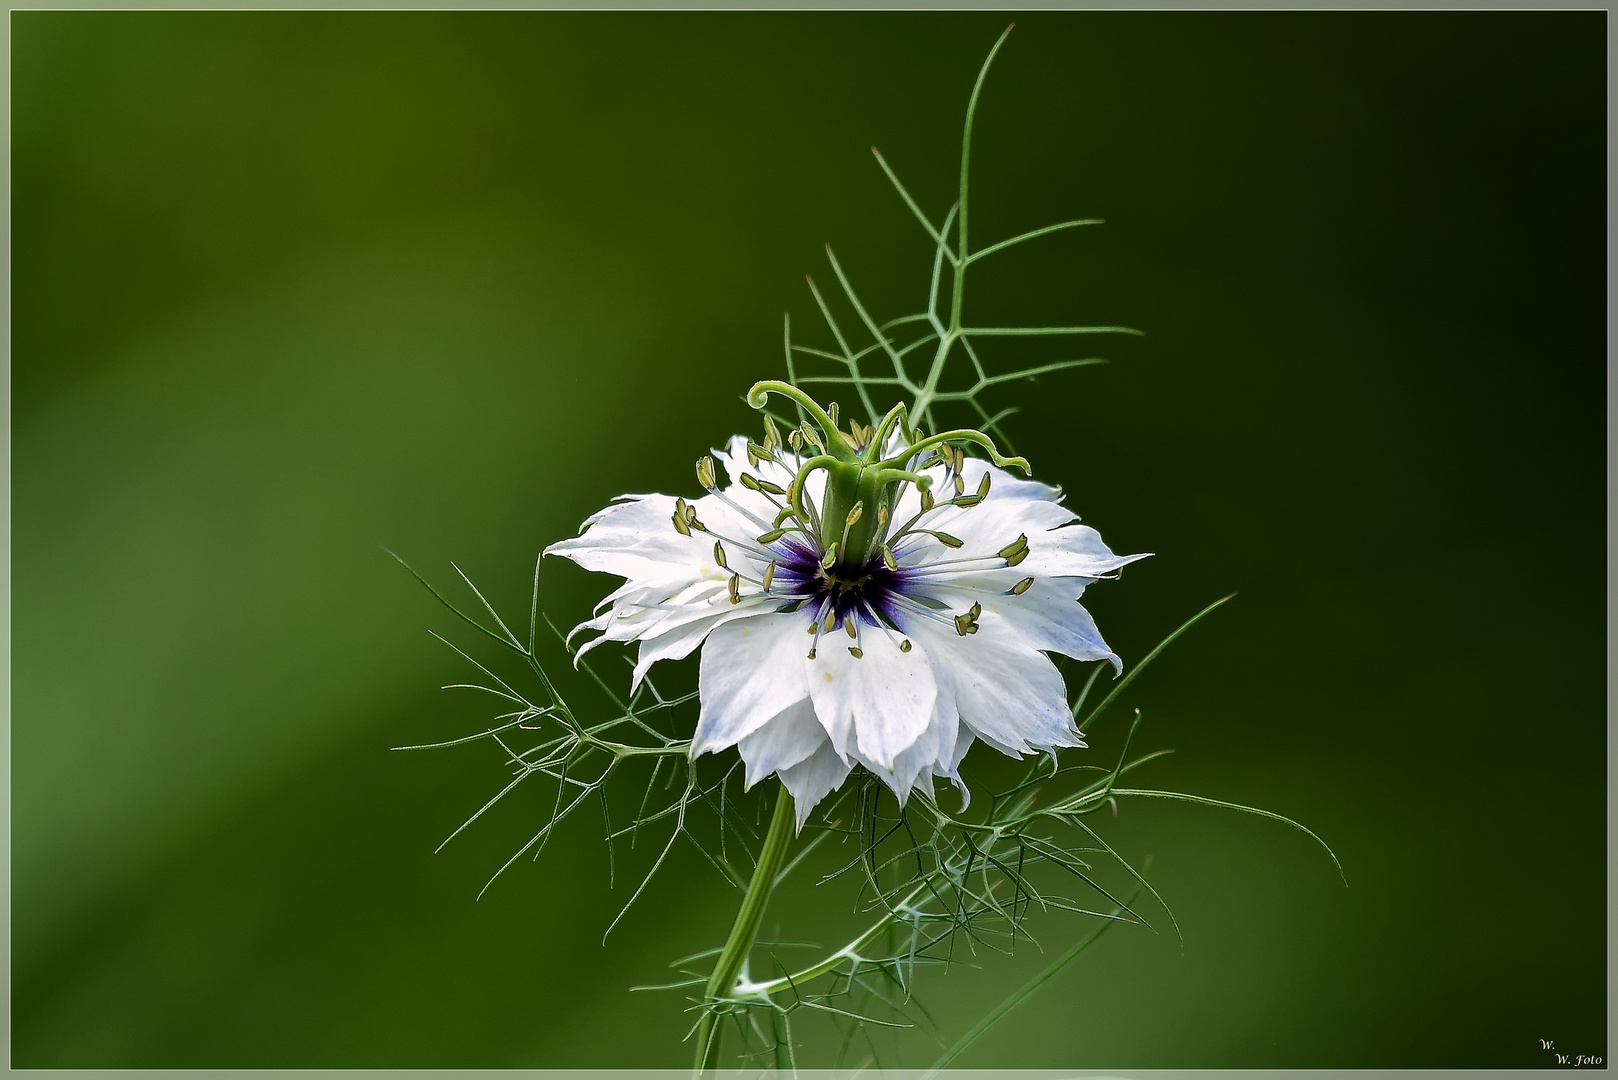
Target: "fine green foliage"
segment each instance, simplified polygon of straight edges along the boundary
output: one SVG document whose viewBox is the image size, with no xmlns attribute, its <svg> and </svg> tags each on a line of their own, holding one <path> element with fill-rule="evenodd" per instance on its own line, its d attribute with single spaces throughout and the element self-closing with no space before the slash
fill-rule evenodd
<svg viewBox="0 0 1618 1080">
<path fill-rule="evenodd" d="M 520 785 L 539 778 L 556 785 L 553 806 L 537 832 L 491 876 L 489 885 L 525 854 L 537 859 L 554 830 L 584 805 L 599 805 L 605 826 L 610 865 L 615 872 L 614 841 L 667 825 L 671 830 L 655 861 L 606 930 L 610 932 L 637 901 L 683 835 L 729 880 L 744 885 L 746 876 L 730 862 L 731 838 L 743 841 L 739 850 L 746 851 L 754 833 L 733 804 L 741 762 L 733 761 L 717 775 L 704 778 L 690 755 L 690 739 L 676 737 L 671 713 L 696 699 L 695 693 L 664 697 L 650 676 L 633 696 L 624 699 L 586 659 L 575 664 L 597 684 L 614 708 L 606 720 L 583 721 L 558 691 L 537 657 L 540 573 L 536 562 L 526 641 L 517 637 L 471 581 L 455 568 L 492 622 L 492 626 L 463 612 L 394 553 L 388 552 L 457 617 L 520 658 L 540 685 L 537 703 L 447 639 L 440 638 L 477 670 L 483 681 L 448 685 L 445 689 L 467 689 L 491 695 L 507 705 L 487 729 L 447 742 L 395 748 L 401 750 L 440 749 L 484 741 L 498 746 L 512 779 L 443 841 L 446 845 Z M 607 783 L 636 762 L 650 762 L 651 768 L 638 812 L 629 824 L 614 828 L 607 798 Z M 700 806 L 720 822 L 718 852 L 690 828 L 691 813 Z M 547 618 L 545 627 L 566 643 Z"/>
<path fill-rule="evenodd" d="M 830 269 L 872 343 L 855 348 L 850 342 L 812 278 L 808 282 L 815 304 L 835 343 L 835 351 L 793 343 L 790 315 L 784 323 L 784 344 L 788 381 L 798 386 L 851 387 L 874 426 L 882 414 L 874 396 L 907 395 L 912 422 L 936 431 L 935 409 L 945 404 L 964 408 L 1012 454 L 1016 451 L 1001 422 L 1017 410 L 1015 404 L 992 414 L 983 398 L 990 389 L 1060 371 L 1107 362 L 1099 357 L 1076 358 L 991 373 L 975 343 L 984 338 L 1140 334 L 1139 330 L 1118 326 L 1046 326 L 978 327 L 963 325 L 967 270 L 979 260 L 1028 241 L 1068 229 L 1103 224 L 1100 218 L 1075 219 L 1039 228 L 973 250 L 969 241 L 969 191 L 971 142 L 977 105 L 990 65 L 1011 31 L 1010 26 L 994 46 L 979 73 L 967 107 L 960 165 L 958 197 L 938 225 L 916 202 L 880 151 L 871 148 L 879 167 L 935 245 L 925 310 L 892 318 L 880 325 L 872 318 L 830 246 L 826 248 Z M 834 364 L 835 374 L 799 373 L 797 355 Z M 885 360 L 891 365 L 892 375 L 872 375 L 860 365 Z M 963 356 L 971 368 L 970 378 L 946 380 Z M 949 268 L 948 295 L 940 311 L 945 265 Z"/>
<path fill-rule="evenodd" d="M 537 567 L 526 637 L 520 639 L 469 580 L 460 576 L 488 618 L 473 618 L 410 570 L 457 617 L 522 660 L 542 692 L 527 695 L 457 646 L 443 639 L 481 678 L 445 687 L 488 694 L 506 705 L 486 729 L 450 741 L 398 749 L 437 749 L 486 742 L 497 746 L 511 775 L 507 783 L 445 840 L 453 839 L 522 783 L 535 780 L 555 786 L 551 809 L 533 836 L 494 873 L 496 878 L 525 854 L 537 858 L 553 831 L 584 805 L 600 805 L 608 843 L 658 832 L 663 846 L 605 931 L 621 922 L 684 836 L 729 882 L 747 888 L 754 867 L 768 867 L 768 892 L 802 876 L 812 854 L 828 845 L 849 851 L 836 868 L 802 884 L 815 888 L 846 882 L 867 922 L 844 944 L 801 966 L 782 964 L 783 952 L 816 949 L 806 942 L 755 940 L 725 967 L 742 975 L 728 993 L 713 986 L 716 947 L 672 962 L 682 979 L 636 990 L 685 990 L 694 1016 L 691 1033 L 716 1024 L 736 1034 L 743 1063 L 796 1067 L 792 1022 L 803 1015 L 825 1015 L 843 1032 L 839 1065 L 880 1060 L 870 1032 L 880 1027 L 935 1027 L 914 994 L 919 972 L 992 953 L 1011 954 L 1020 940 L 1037 947 L 1032 916 L 1062 911 L 1099 920 L 1097 928 L 947 1050 L 940 1069 L 1117 922 L 1150 925 L 1135 903 L 1144 892 L 1175 921 L 1148 880 L 1104 839 L 1093 820 L 1104 808 L 1116 815 L 1119 798 L 1171 799 L 1251 813 L 1299 829 L 1332 854 L 1312 831 L 1280 814 L 1176 791 L 1118 786 L 1120 780 L 1170 751 L 1130 754 L 1141 717 L 1137 710 L 1111 766 L 1065 763 L 1061 754 L 1034 758 L 1017 781 L 953 813 L 938 798 L 916 794 L 901 808 L 880 780 L 861 770 L 811 818 L 785 866 L 778 846 L 762 851 L 758 831 L 741 809 L 739 760 L 703 760 L 713 774 L 703 776 L 679 732 L 691 723 L 696 694 L 664 696 L 649 676 L 634 696 L 621 697 L 587 659 L 577 662 L 613 706 L 605 720 L 583 721 L 562 696 L 537 657 L 539 623 L 564 640 L 540 611 Z M 1085 707 L 1103 664 L 1096 664 L 1071 703 L 1081 730 L 1089 731 L 1122 692 L 1169 644 L 1226 602 L 1216 601 L 1174 630 L 1097 704 Z M 638 810 L 629 822 L 613 826 L 606 786 L 636 761 L 652 762 Z M 1121 895 L 1104 881 L 1098 862 L 1122 872 L 1131 887 Z M 693 828 L 697 814 L 717 825 L 718 846 L 701 838 L 714 830 Z M 754 979 L 748 974 L 754 961 L 770 976 Z"/>
<path fill-rule="evenodd" d="M 790 836 L 791 799 L 783 791 L 767 836 L 742 813 L 740 759 L 733 753 L 692 761 L 690 737 L 696 694 L 665 696 L 650 676 L 628 697 L 577 655 L 574 664 L 594 681 L 612 705 L 606 719 L 585 721 L 562 697 L 538 659 L 539 573 L 536 565 L 527 636 L 519 639 L 464 574 L 487 620 L 471 617 L 432 591 L 456 615 L 523 661 L 540 689 L 528 696 L 452 644 L 482 678 L 453 686 L 493 695 L 505 705 L 487 729 L 434 747 L 490 742 L 500 748 L 511 779 L 452 835 L 452 839 L 519 785 L 534 779 L 555 786 L 551 809 L 534 834 L 494 876 L 526 854 L 537 856 L 553 831 L 585 804 L 600 804 L 608 843 L 656 832 L 663 846 L 606 931 L 630 910 L 683 836 L 731 883 L 745 890 L 741 913 L 726 944 L 672 962 L 680 979 L 636 990 L 679 990 L 688 997 L 699 1072 L 727 1060 L 749 1066 L 799 1067 L 793 1023 L 813 1014 L 827 1018 L 843 1036 L 836 1065 L 882 1064 L 871 1032 L 882 1027 L 936 1028 L 915 995 L 920 972 L 1037 943 L 1034 917 L 1059 912 L 1097 920 L 1089 933 L 951 1045 L 939 1037 L 941 1069 L 1117 923 L 1150 925 L 1136 903 L 1147 895 L 1179 934 L 1173 915 L 1146 877 L 1103 838 L 1098 824 L 1128 798 L 1170 799 L 1250 813 L 1294 827 L 1326 847 L 1313 832 L 1279 814 L 1181 792 L 1118 784 L 1170 750 L 1131 754 L 1142 717 L 1137 709 L 1115 753 L 1086 752 L 1081 765 L 1069 751 L 1034 758 L 1016 780 L 951 812 L 935 793 L 917 792 L 902 806 L 881 781 L 862 769 L 815 811 L 796 842 Z M 1015 407 L 991 413 L 984 395 L 999 386 L 1105 361 L 1090 356 L 994 372 L 980 355 L 991 338 L 1138 333 L 1118 326 L 973 327 L 963 321 L 967 270 L 990 255 L 1059 231 L 1099 224 L 1097 218 L 1061 222 L 974 249 L 969 242 L 969 165 L 974 116 L 988 70 L 1007 35 L 1001 35 L 977 77 L 965 115 L 957 201 L 936 225 L 874 148 L 877 163 L 934 244 L 926 310 L 876 323 L 829 246 L 830 270 L 871 343 L 855 347 L 811 278 L 810 291 L 836 350 L 793 344 L 789 316 L 784 326 L 787 382 L 757 384 L 792 401 L 803 420 L 810 386 L 849 387 L 875 429 L 883 423 L 881 403 L 900 396 L 912 424 L 938 432 L 935 410 L 964 407 L 1012 453 L 1002 422 Z M 852 890 L 860 928 L 837 948 L 753 939 L 770 892 L 787 883 Z M 1095 663 L 1070 703 L 1079 731 L 1087 734 L 1170 643 L 1232 598 L 1225 596 L 1173 631 L 1094 705 L 1089 702 L 1104 663 Z M 627 824 L 613 826 L 606 787 L 637 762 L 651 765 L 639 809 Z M 840 850 L 839 866 L 808 881 L 811 856 Z M 834 365 L 832 374 L 799 371 L 800 357 Z M 788 950 L 819 954 L 810 962 L 785 963 Z M 729 1030 L 740 1045 L 720 1058 L 720 1042 Z M 971 375 L 945 382 L 964 357 Z M 871 374 L 885 360 L 892 374 Z M 836 423 L 821 416 L 828 438 Z"/>
</svg>

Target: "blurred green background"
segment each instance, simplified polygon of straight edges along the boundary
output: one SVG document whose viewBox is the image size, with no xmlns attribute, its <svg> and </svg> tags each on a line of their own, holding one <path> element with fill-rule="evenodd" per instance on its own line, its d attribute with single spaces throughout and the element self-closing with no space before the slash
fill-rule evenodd
<svg viewBox="0 0 1618 1080">
<path fill-rule="evenodd" d="M 620 491 L 692 492 L 693 457 L 754 419 L 739 398 L 752 379 L 779 375 L 782 310 L 805 342 L 826 345 L 801 274 L 824 276 L 827 240 L 883 317 L 917 308 L 930 250 L 866 150 L 876 143 L 935 217 L 949 205 L 961 112 L 1003 14 L 151 14 L 18 12 L 12 25 L 13 333 L 12 1064 L 27 1066 L 684 1066 L 684 1001 L 626 989 L 665 978 L 665 962 L 721 941 L 739 896 L 688 847 L 604 947 L 600 937 L 628 890 L 610 890 L 597 817 L 474 897 L 545 809 L 536 788 L 434 855 L 433 847 L 505 778 L 492 748 L 393 755 L 386 748 L 477 730 L 480 706 L 436 691 L 465 671 L 427 632 L 455 627 L 379 544 L 448 584 L 452 557 L 509 609 L 523 605 L 534 554 Z M 1127 805 L 1108 835 L 1151 874 L 1183 927 L 1115 931 L 960 1060 L 970 1067 L 1553 1065 L 1540 1046 L 1605 1055 L 1604 412 L 1605 14 L 1037 14 L 1021 16 L 982 99 L 973 225 L 984 241 L 1071 216 L 1108 220 L 983 262 L 968 299 L 974 322 L 1126 323 L 1149 333 L 1098 345 L 1113 362 L 1010 389 L 1017 445 L 1116 549 L 1158 553 L 1088 602 L 1128 663 L 1190 613 L 1231 590 L 1239 599 L 1175 647 L 1125 701 L 1146 715 L 1139 745 L 1177 750 L 1148 780 L 1293 815 L 1336 847 L 1350 885 L 1296 832 L 1189 805 Z M 1026 947 L 923 984 L 940 1036 L 950 1041 L 1045 961 Z M 548 572 L 545 607 L 576 622 L 608 582 L 562 566 Z M 1088 928 L 1055 918 L 1038 924 L 1048 956 Z M 927 1065 L 937 1048 L 915 1032 L 885 1064 Z M 781 921 L 828 902 L 806 888 L 771 907 Z M 806 1064 L 832 1064 L 826 1028 Z"/>
</svg>

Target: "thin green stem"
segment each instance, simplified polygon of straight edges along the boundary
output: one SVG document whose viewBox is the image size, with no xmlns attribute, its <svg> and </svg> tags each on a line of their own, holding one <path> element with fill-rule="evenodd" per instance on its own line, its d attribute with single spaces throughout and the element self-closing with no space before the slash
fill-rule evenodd
<svg viewBox="0 0 1618 1080">
<path fill-rule="evenodd" d="M 965 272 L 970 259 L 968 239 L 968 194 L 971 142 L 976 110 L 980 93 L 993 60 L 1013 28 L 1014 24 L 1008 27 L 994 45 L 980 70 L 969 100 L 964 127 L 960 168 L 959 212 L 957 224 L 958 234 L 951 307 L 950 330 L 958 330 L 961 325 Z"/>
<path fill-rule="evenodd" d="M 709 1004 L 728 998 L 734 993 L 738 978 L 752 948 L 760 922 L 794 831 L 795 818 L 794 799 L 783 784 L 779 791 L 773 819 L 736 919 L 706 987 L 705 999 Z M 704 1014 L 697 1029 L 696 1074 L 701 1076 L 717 1068 L 721 1039 L 717 1010 L 710 1008 Z"/>
</svg>

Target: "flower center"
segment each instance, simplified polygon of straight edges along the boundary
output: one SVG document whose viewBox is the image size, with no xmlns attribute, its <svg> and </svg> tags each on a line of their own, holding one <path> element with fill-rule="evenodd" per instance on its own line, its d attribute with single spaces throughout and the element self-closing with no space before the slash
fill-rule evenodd
<svg viewBox="0 0 1618 1080">
<path fill-rule="evenodd" d="M 824 410 L 797 387 L 768 381 L 754 386 L 747 400 L 760 409 L 771 392 L 792 398 L 810 416 L 784 440 L 767 416 L 765 442 L 746 446 L 750 466 L 765 460 L 793 471 L 787 487 L 744 472 L 736 482 L 768 500 L 776 510 L 773 526 L 719 491 L 713 458 L 704 457 L 696 464 L 700 486 L 766 531 L 750 539 L 717 535 L 713 558 L 719 569 L 730 570 L 724 544 L 729 543 L 768 564 L 756 577 L 738 568 L 730 572 L 730 603 L 742 602 L 744 583 L 782 601 L 780 610 L 809 612 L 812 660 L 823 635 L 842 628 L 853 641 L 848 651 L 857 659 L 863 656 L 861 627 L 877 630 L 906 653 L 911 642 L 900 638 L 902 621 L 920 618 L 951 624 L 961 637 L 977 633 L 980 604 L 952 617 L 921 586 L 953 575 L 1018 565 L 1028 554 L 1024 535 L 993 556 L 946 559 L 908 558 L 923 543 L 960 550 L 962 540 L 921 523 L 938 508 L 975 508 L 989 495 L 990 476 L 985 472 L 975 492 L 963 486 L 964 444 L 980 446 L 996 464 L 1029 468 L 1021 458 L 1003 458 L 984 433 L 964 429 L 928 436 L 909 427 L 904 405 L 897 405 L 873 428 L 851 421 L 848 434 L 838 429 L 836 404 Z M 683 500 L 677 500 L 672 524 L 681 534 L 710 531 Z M 903 494 L 912 484 L 919 494 L 919 511 L 902 524 L 893 517 Z M 941 500 L 932 492 L 933 478 L 921 471 L 940 465 L 954 492 Z M 806 481 L 816 471 L 824 473 L 825 485 L 818 505 L 807 496 Z M 1034 582 L 1027 577 L 1009 592 L 1021 596 Z"/>
</svg>

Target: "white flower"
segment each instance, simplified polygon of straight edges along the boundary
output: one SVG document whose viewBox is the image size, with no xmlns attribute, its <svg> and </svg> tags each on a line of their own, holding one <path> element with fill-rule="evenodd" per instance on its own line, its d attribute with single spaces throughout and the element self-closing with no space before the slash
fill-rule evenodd
<svg viewBox="0 0 1618 1080">
<path fill-rule="evenodd" d="M 691 755 L 738 746 L 748 786 L 776 773 L 794 796 L 799 829 L 815 804 L 841 785 L 856 762 L 886 781 L 900 800 L 944 777 L 962 788 L 958 768 L 974 739 L 1012 756 L 1084 745 L 1068 707 L 1063 679 L 1046 652 L 1120 665 L 1079 600 L 1087 585 L 1143 555 L 1117 556 L 1061 502 L 1061 492 L 937 443 L 913 455 L 886 421 L 880 434 L 856 424 L 847 443 L 873 461 L 873 437 L 911 476 L 872 487 L 873 464 L 858 469 L 821 465 L 812 428 L 782 445 L 772 425 L 765 448 L 736 435 L 726 451 L 714 451 L 729 480 L 722 485 L 707 458 L 697 471 L 709 494 L 691 503 L 665 495 L 625 495 L 586 521 L 580 536 L 545 551 L 626 579 L 574 633 L 601 631 L 578 655 L 604 641 L 639 642 L 635 686 L 655 661 L 685 657 L 700 645 L 700 710 Z M 800 513 L 790 513 L 795 477 L 801 485 Z M 932 496 L 917 489 L 920 475 L 930 479 Z"/>
</svg>

